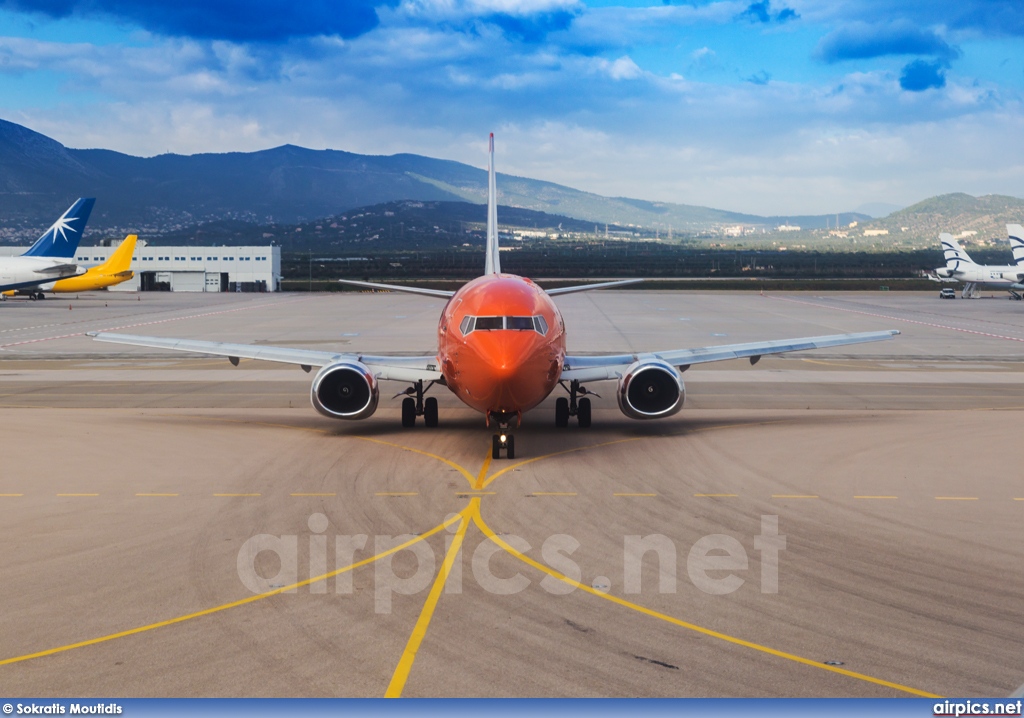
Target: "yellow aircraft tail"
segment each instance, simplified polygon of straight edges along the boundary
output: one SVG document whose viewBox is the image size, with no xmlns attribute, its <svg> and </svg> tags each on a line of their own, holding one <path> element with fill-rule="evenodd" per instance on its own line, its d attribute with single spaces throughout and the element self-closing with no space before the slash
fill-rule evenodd
<svg viewBox="0 0 1024 718">
<path fill-rule="evenodd" d="M 125 239 L 117 248 L 107 261 L 95 268 L 99 274 L 106 275 L 115 275 L 127 271 L 130 267 L 132 257 L 136 246 L 137 238 L 136 234 L 130 234 Z"/>
</svg>

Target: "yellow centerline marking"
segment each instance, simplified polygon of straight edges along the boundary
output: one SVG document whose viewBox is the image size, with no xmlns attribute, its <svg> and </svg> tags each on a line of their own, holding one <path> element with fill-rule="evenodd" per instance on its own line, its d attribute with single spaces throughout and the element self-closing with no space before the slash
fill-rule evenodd
<svg viewBox="0 0 1024 718">
<path fill-rule="evenodd" d="M 259 493 L 214 493 L 213 496 L 216 497 L 259 497 L 262 495 Z"/>
<path fill-rule="evenodd" d="M 58 493 L 57 496 L 60 497 L 95 497 L 100 495 L 97 493 Z"/>
<path fill-rule="evenodd" d="M 655 497 L 659 494 L 653 493 L 613 493 L 613 497 Z"/>
<path fill-rule="evenodd" d="M 0 494 L 0 497 L 20 497 L 24 496 L 24 494 L 18 493 L 3 493 L 5 494 Z"/>
<path fill-rule="evenodd" d="M 1016 498 L 1016 497 L 1012 500 L 1017 501 L 1024 501 L 1024 498 Z"/>
<path fill-rule="evenodd" d="M 336 493 L 291 493 L 290 495 L 293 497 L 332 497 L 336 496 Z"/>
<path fill-rule="evenodd" d="M 0 660 L 0 666 L 26 661 L 101 643 L 202 617 L 251 603 L 328 579 L 341 574 L 372 563 L 406 548 L 444 530 L 448 526 L 461 518 L 461 514 L 452 517 L 441 524 L 403 543 L 376 555 L 322 575 L 214 607 L 166 620 L 119 632 L 25 655 Z"/>
<path fill-rule="evenodd" d="M 898 499 L 898 496 L 878 495 L 856 495 L 852 498 L 857 499 Z"/>
<path fill-rule="evenodd" d="M 378 496 L 414 496 L 418 495 L 418 492 L 376 492 L 375 495 Z"/>
<path fill-rule="evenodd" d="M 774 499 L 817 499 L 820 497 L 817 495 L 777 495 L 773 494 L 772 497 Z"/>
<path fill-rule="evenodd" d="M 577 496 L 577 492 L 531 492 L 528 496 L 554 496 L 556 497 L 561 496 L 565 497 L 570 496 Z"/>
<path fill-rule="evenodd" d="M 471 497 L 492 495 L 496 495 L 498 492 L 472 491 L 457 491 L 456 494 L 459 497 Z"/>
<path fill-rule="evenodd" d="M 135 496 L 140 497 L 176 497 L 180 495 L 176 493 L 136 493 Z"/>
<path fill-rule="evenodd" d="M 474 485 L 474 478 L 465 468 L 450 460 L 436 454 L 406 446 L 397 444 L 374 438 L 357 436 L 351 438 L 401 449 L 435 459 L 459 471 L 469 482 L 471 489 Z M 489 461 L 484 463 L 489 465 Z"/>
<path fill-rule="evenodd" d="M 798 663 L 922 697 L 937 698 L 941 696 L 896 683 L 826 664 L 735 637 L 675 618 L 631 602 L 574 580 L 532 559 L 505 542 L 486 525 L 478 510 L 472 517 L 477 527 L 492 541 L 508 553 L 536 569 L 554 578 L 600 598 L 674 625 L 705 635 Z"/>
<path fill-rule="evenodd" d="M 724 498 L 738 497 L 738 494 L 720 493 L 696 493 L 693 497 Z"/>
<path fill-rule="evenodd" d="M 978 500 L 978 497 L 969 497 L 947 496 L 938 496 L 934 498 L 937 500 L 964 501 L 969 501 Z"/>
<path fill-rule="evenodd" d="M 442 592 L 459 552 L 470 523 L 470 517 L 478 514 L 479 498 L 474 498 L 468 507 L 458 515 L 461 520 L 459 527 L 432 586 L 385 693 L 385 698 L 397 698 L 401 695 L 426 632 Z"/>
</svg>

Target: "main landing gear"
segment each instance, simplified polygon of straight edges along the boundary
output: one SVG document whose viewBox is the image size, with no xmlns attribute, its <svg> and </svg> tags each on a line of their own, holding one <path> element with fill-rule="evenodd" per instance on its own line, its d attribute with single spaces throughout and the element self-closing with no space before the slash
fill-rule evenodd
<svg viewBox="0 0 1024 718">
<path fill-rule="evenodd" d="M 407 394 L 402 403 L 402 427 L 411 428 L 415 426 L 417 416 L 423 416 L 425 426 L 429 428 L 438 427 L 438 406 L 437 399 L 433 397 L 424 398 L 424 394 L 436 383 L 431 381 L 425 388 L 422 379 L 404 391 L 397 394 L 393 398 Z"/>
<path fill-rule="evenodd" d="M 555 413 L 555 423 L 558 428 L 568 427 L 570 416 L 576 416 L 580 428 L 589 428 L 591 424 L 591 402 L 587 395 L 600 396 L 582 386 L 578 380 L 572 380 L 567 388 L 564 381 L 558 382 L 570 394 L 569 398 L 562 397 L 556 398 Z M 582 397 L 577 400 L 577 394 Z"/>
</svg>

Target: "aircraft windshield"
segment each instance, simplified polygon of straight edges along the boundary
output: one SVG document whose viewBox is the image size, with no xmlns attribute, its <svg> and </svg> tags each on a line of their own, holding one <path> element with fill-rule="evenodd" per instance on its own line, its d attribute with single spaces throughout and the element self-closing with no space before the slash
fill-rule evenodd
<svg viewBox="0 0 1024 718">
<path fill-rule="evenodd" d="M 460 324 L 460 330 L 464 336 L 476 331 L 510 330 L 517 331 L 535 331 L 543 335 L 547 334 L 548 326 L 543 316 L 495 316 L 481 317 L 465 316 Z"/>
</svg>

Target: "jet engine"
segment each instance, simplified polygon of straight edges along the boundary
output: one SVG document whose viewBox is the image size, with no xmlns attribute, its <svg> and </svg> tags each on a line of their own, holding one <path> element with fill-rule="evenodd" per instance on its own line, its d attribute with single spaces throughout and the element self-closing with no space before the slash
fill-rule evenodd
<svg viewBox="0 0 1024 718">
<path fill-rule="evenodd" d="M 319 370 L 312 384 L 311 391 L 311 402 L 318 412 L 331 418 L 355 420 L 368 418 L 376 411 L 379 398 L 379 391 L 376 379 L 368 367 L 356 361 L 332 364 L 325 366 Z"/>
<path fill-rule="evenodd" d="M 657 360 L 643 360 L 632 364 L 619 381 L 617 392 L 617 398 L 620 410 L 628 417 L 636 419 L 650 419 L 666 417 L 675 414 L 682 408 L 685 396 L 685 388 L 680 374 L 675 367 L 663 361 Z"/>
</svg>

